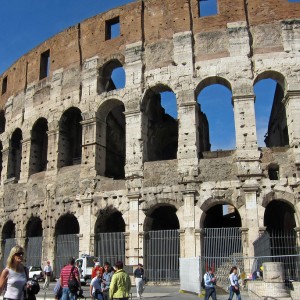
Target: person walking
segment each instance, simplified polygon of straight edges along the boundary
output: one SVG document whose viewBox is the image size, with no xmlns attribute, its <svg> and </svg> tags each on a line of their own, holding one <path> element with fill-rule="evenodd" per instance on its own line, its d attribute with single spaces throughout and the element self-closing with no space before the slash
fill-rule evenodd
<svg viewBox="0 0 300 300">
<path fill-rule="evenodd" d="M 210 267 L 209 267 L 207 272 L 204 275 L 205 294 L 205 298 L 203 299 L 207 300 L 211 297 L 214 300 L 216 300 L 216 291 L 215 287 L 216 283 L 216 278 L 213 273 L 213 269 Z"/>
<path fill-rule="evenodd" d="M 75 266 L 75 260 L 72 256 L 69 260 L 69 264 L 62 268 L 60 275 L 60 280 L 62 288 L 62 300 L 73 300 L 77 299 L 77 295 L 76 293 L 72 293 L 69 288 L 68 283 L 70 279 L 76 280 L 78 287 L 79 291 L 81 289 L 81 285 L 80 282 L 78 269 Z"/>
<path fill-rule="evenodd" d="M 109 289 L 112 277 L 114 272 L 113 272 L 111 267 L 109 263 L 107 262 L 105 262 L 104 267 L 104 272 L 102 276 L 103 298 L 103 300 L 109 300 Z"/>
<path fill-rule="evenodd" d="M 99 300 L 103 300 L 102 289 L 102 285 L 101 272 L 98 270 L 96 273 L 96 275 L 92 280 L 90 284 L 90 296 L 94 299 Z"/>
<path fill-rule="evenodd" d="M 142 298 L 142 295 L 144 291 L 144 288 L 145 278 L 143 265 L 140 262 L 137 269 L 135 269 L 134 274 L 136 287 L 137 293 L 137 298 Z"/>
<path fill-rule="evenodd" d="M 229 299 L 227 300 L 232 300 L 232 299 L 235 293 L 237 298 L 239 300 L 241 300 L 240 288 L 239 285 L 237 271 L 237 267 L 235 266 L 233 266 L 230 271 L 230 277 L 229 275 L 230 283 L 230 292 Z"/>
<path fill-rule="evenodd" d="M 45 267 L 44 268 L 45 284 L 44 282 L 43 289 L 44 289 L 48 288 L 51 280 L 52 272 L 52 268 L 50 264 L 50 261 L 47 261 L 47 263 Z"/>
<path fill-rule="evenodd" d="M 24 300 L 24 288 L 27 281 L 27 277 L 25 268 L 23 264 L 24 252 L 23 247 L 16 245 L 11 250 L 9 256 L 7 260 L 6 268 L 2 272 L 0 278 L 0 291 L 4 291 L 3 290 L 6 285 L 6 289 L 4 295 L 4 299 L 11 299 Z"/>
<path fill-rule="evenodd" d="M 127 300 L 129 299 L 129 295 L 131 288 L 131 281 L 129 275 L 123 269 L 123 262 L 119 261 L 115 264 L 116 271 L 112 277 L 112 280 L 110 286 L 109 292 L 109 296 L 111 300 L 115 299 L 120 300 Z"/>
</svg>

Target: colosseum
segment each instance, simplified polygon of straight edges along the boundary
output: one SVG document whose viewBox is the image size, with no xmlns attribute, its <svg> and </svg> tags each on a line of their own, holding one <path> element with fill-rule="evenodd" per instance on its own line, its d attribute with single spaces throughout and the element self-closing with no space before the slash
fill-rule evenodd
<svg viewBox="0 0 300 300">
<path fill-rule="evenodd" d="M 1 179 L 0 192 L 1 268 L 5 263 L 10 247 L 17 243 L 25 246 L 28 265 L 43 265 L 47 259 L 53 264 L 56 275 L 68 256 L 94 255 L 111 262 L 121 258 L 130 267 L 142 261 L 151 281 L 168 281 L 179 280 L 179 258 L 200 257 L 204 259 L 241 257 L 248 258 L 265 255 L 299 254 L 300 236 L 300 4 L 290 0 L 205 0 L 217 5 L 216 14 L 203 17 L 201 7 L 204 0 L 139 0 L 87 19 L 50 38 L 20 58 L 0 76 L 0 101 Z M 232 150 L 211 151 L 208 119 L 196 98 L 204 89 L 215 84 L 224 85 L 231 93 L 235 132 L 235 146 Z M 258 147 L 254 85 L 264 79 L 276 80 L 276 90 L 268 127 L 265 147 Z M 176 97 L 177 119 L 167 114 L 161 103 L 161 92 L 173 92 Z M 114 70 L 122 68 L 126 78 L 124 86 L 119 87 L 112 78 Z M 277 235 L 286 242 L 280 247 L 276 247 L 273 236 Z M 299 278 L 299 257 L 294 266 Z M 119 33 L 113 34 L 114 27 L 119 25 Z M 250 264 L 245 264 L 245 270 L 250 272 Z M 222 266 L 215 262 L 216 271 Z"/>
</svg>

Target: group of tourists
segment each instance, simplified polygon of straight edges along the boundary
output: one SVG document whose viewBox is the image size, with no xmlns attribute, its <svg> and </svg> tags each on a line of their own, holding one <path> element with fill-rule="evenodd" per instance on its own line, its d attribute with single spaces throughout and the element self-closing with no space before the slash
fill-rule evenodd
<svg viewBox="0 0 300 300">
<path fill-rule="evenodd" d="M 217 300 L 216 295 L 216 282 L 217 280 L 215 276 L 211 267 L 209 267 L 207 272 L 204 274 L 203 278 L 203 282 L 205 290 L 205 298 L 203 299 L 207 300 L 211 297 L 213 300 Z M 229 290 L 229 299 L 227 300 L 232 300 L 234 295 L 235 294 L 238 300 L 241 300 L 240 286 L 237 272 L 238 270 L 236 266 L 233 266 L 230 271 L 229 279 L 230 283 Z"/>
<path fill-rule="evenodd" d="M 36 295 L 40 289 L 38 282 L 34 280 L 29 280 L 29 273 L 28 268 L 24 266 L 23 262 L 24 256 L 24 249 L 20 246 L 14 246 L 11 250 L 7 260 L 6 268 L 2 272 L 0 276 L 0 293 L 4 294 L 3 300 L 36 300 Z M 123 268 L 123 262 L 118 260 L 112 268 L 107 261 L 102 267 L 98 261 L 92 271 L 92 278 L 89 291 L 92 299 L 99 300 L 128 300 L 131 288 L 131 281 L 129 276 Z M 76 267 L 74 257 L 69 259 L 68 264 L 61 269 L 60 276 L 56 283 L 54 290 L 55 299 L 70 300 L 75 300 L 78 298 L 83 297 L 80 279 L 80 270 Z M 142 298 L 142 294 L 144 290 L 144 270 L 142 264 L 139 264 L 137 269 L 134 272 L 138 298 Z M 44 268 L 45 282 L 43 288 L 48 289 L 53 273 L 49 260 Z"/>
</svg>

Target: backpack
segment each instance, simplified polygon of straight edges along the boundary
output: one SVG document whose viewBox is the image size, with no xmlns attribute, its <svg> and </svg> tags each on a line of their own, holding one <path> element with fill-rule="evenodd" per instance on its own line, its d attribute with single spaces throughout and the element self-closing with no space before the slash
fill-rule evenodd
<svg viewBox="0 0 300 300">
<path fill-rule="evenodd" d="M 201 282 L 201 288 L 204 289 L 205 289 L 205 284 L 204 277 L 203 275 Z"/>
<path fill-rule="evenodd" d="M 76 278 L 74 276 L 73 272 L 75 268 L 76 267 L 72 267 L 69 277 L 68 282 L 68 287 L 70 291 L 72 294 L 76 294 L 78 292 L 79 286 L 79 285 Z M 72 274 L 72 279 L 71 277 Z"/>
</svg>

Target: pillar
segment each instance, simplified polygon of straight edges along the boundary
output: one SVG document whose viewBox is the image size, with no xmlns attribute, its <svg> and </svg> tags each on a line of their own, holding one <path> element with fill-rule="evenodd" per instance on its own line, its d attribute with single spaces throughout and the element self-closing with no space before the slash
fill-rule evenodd
<svg viewBox="0 0 300 300">
<path fill-rule="evenodd" d="M 81 232 L 79 240 L 79 256 L 81 257 L 82 254 L 90 254 L 90 236 L 92 233 L 91 219 L 92 211 L 92 204 L 93 200 L 92 198 L 88 196 L 81 199 L 81 200 L 83 207 L 83 213 L 81 217 L 80 228 Z"/>
<path fill-rule="evenodd" d="M 48 136 L 48 149 L 47 156 L 48 160 L 47 167 L 47 173 L 55 173 L 56 175 L 58 168 L 58 145 L 59 133 L 59 129 L 53 129 L 55 130 L 50 130 L 47 132 Z"/>
<path fill-rule="evenodd" d="M 97 151 L 96 150 L 97 146 L 96 142 L 97 126 L 97 120 L 95 117 L 91 116 L 86 116 L 85 114 L 85 117 L 84 121 L 81 121 L 82 129 L 82 161 L 81 163 L 84 167 L 88 173 L 88 175 L 92 175 L 92 174 L 96 175 L 96 155 Z"/>
<path fill-rule="evenodd" d="M 9 172 L 8 168 L 9 166 L 9 161 L 8 163 L 9 157 L 9 152 L 10 150 L 8 146 L 7 148 L 3 148 L 2 153 L 2 165 L 1 180 L 1 184 L 2 184 L 7 181 Z"/>
<path fill-rule="evenodd" d="M 29 176 L 30 158 L 31 139 L 32 138 L 25 138 L 27 139 L 23 139 L 21 143 L 22 143 L 21 165 L 19 184 L 20 183 L 28 182 L 27 181 Z"/>
</svg>

